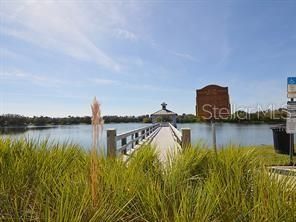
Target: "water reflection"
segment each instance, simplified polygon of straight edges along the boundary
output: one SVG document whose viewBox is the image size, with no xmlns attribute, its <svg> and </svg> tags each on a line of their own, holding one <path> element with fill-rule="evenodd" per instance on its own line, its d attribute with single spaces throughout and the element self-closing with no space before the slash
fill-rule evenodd
<svg viewBox="0 0 296 222">
<path fill-rule="evenodd" d="M 46 130 L 54 128 L 57 128 L 57 126 L 31 126 L 29 127 L 0 127 L 0 135 L 9 135 L 18 134 L 22 134 L 28 131 L 33 130 L 38 130 L 38 131 L 42 130 Z"/>
<path fill-rule="evenodd" d="M 63 142 L 67 141 L 79 144 L 87 149 L 91 148 L 92 136 L 92 129 L 91 125 L 82 125 L 48 126 L 50 127 L 4 128 L 0 128 L 0 136 L 16 138 L 23 137 L 34 139 L 39 138 L 37 139 L 49 138 L 52 140 L 59 142 Z M 216 131 L 218 148 L 229 144 L 246 145 L 258 145 L 265 144 L 269 145 L 273 144 L 272 133 L 270 126 L 272 125 L 264 124 L 240 124 L 216 123 Z M 212 131 L 211 124 L 203 123 L 195 123 L 191 124 L 177 124 L 178 129 L 185 128 L 191 128 L 191 139 L 193 144 L 202 142 L 204 144 L 211 146 L 212 142 Z M 106 147 L 106 130 L 110 128 L 114 128 L 117 130 L 117 134 L 147 126 L 147 124 L 135 123 L 123 123 L 119 124 L 105 124 L 102 132 L 100 144 L 101 147 Z"/>
</svg>

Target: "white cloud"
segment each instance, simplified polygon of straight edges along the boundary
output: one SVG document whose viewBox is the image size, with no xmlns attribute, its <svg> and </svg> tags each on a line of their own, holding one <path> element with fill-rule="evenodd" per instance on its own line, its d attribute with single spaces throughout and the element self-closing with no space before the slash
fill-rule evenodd
<svg viewBox="0 0 296 222">
<path fill-rule="evenodd" d="M 125 39 L 129 40 L 134 41 L 138 39 L 137 35 L 127 30 L 121 29 L 115 29 L 114 32 L 116 37 Z"/>
<path fill-rule="evenodd" d="M 122 38 L 132 40 L 136 40 L 138 37 L 127 29 L 127 15 L 129 11 L 128 5 L 121 2 L 115 3 L 100 2 L 60 1 L 45 1 L 25 0 L 23 1 L 7 1 L 1 3 L 0 16 L 2 23 L 0 29 L 0 33 L 29 42 L 52 51 L 57 51 L 80 60 L 93 61 L 109 70 L 120 71 L 121 66 L 115 58 L 102 47 L 108 38 L 108 34 L 112 33 L 115 29 L 116 36 Z"/>
<path fill-rule="evenodd" d="M 198 62 L 198 60 L 196 58 L 189 54 L 185 53 L 173 52 L 174 51 L 170 52 L 176 56 L 180 57 L 184 59 L 196 62 Z"/>
<path fill-rule="evenodd" d="M 0 77 L 2 80 L 15 81 L 27 81 L 36 85 L 47 86 L 51 86 L 58 87 L 58 86 L 66 84 L 66 82 L 56 78 L 51 78 L 47 76 L 39 74 L 34 74 L 25 72 L 21 70 L 16 69 L 12 69 L 14 70 L 4 71 L 0 72 Z"/>
<path fill-rule="evenodd" d="M 117 81 L 108 79 L 94 78 L 96 79 L 92 80 L 93 82 L 99 85 L 113 85 L 118 83 Z"/>
<path fill-rule="evenodd" d="M 90 82 L 92 82 L 98 85 L 106 85 L 119 86 L 122 88 L 129 89 L 127 90 L 144 91 L 150 91 L 169 92 L 179 92 L 186 93 L 191 92 L 190 90 L 178 88 L 173 88 L 173 89 L 166 87 L 168 86 L 163 86 L 148 84 L 140 84 L 132 83 L 125 81 L 119 81 L 108 79 L 96 78 L 94 79 L 90 79 Z"/>
<path fill-rule="evenodd" d="M 6 58 L 16 58 L 21 57 L 20 55 L 10 50 L 4 48 L 0 48 L 0 57 L 5 59 Z"/>
</svg>

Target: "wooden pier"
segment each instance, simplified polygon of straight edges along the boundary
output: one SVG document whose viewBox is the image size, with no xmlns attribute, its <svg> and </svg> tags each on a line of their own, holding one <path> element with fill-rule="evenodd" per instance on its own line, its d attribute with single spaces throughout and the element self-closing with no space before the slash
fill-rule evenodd
<svg viewBox="0 0 296 222">
<path fill-rule="evenodd" d="M 178 151 L 180 149 L 190 145 L 191 137 L 190 133 L 190 129 L 186 128 L 181 130 L 181 132 L 177 129 L 170 123 L 159 123 L 155 124 L 152 124 L 146 127 L 134 130 L 129 131 L 118 135 L 116 133 L 116 129 L 107 129 L 107 156 L 115 157 L 120 154 L 127 155 L 131 153 L 135 150 L 146 144 L 150 144 L 155 147 L 160 156 L 160 160 L 164 161 L 169 153 Z"/>
</svg>

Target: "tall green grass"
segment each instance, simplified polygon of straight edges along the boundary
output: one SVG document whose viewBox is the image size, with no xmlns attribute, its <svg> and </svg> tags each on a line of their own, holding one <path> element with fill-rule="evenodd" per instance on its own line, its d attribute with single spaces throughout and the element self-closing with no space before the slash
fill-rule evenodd
<svg viewBox="0 0 296 222">
<path fill-rule="evenodd" d="M 92 167 L 93 155 L 79 146 L 72 144 L 56 144 L 43 141 L 0 139 L 0 220 L 5 221 L 255 221 L 296 221 L 296 181 L 291 177 L 280 177 L 267 171 L 264 160 L 258 149 L 225 148 L 216 155 L 211 151 L 197 147 L 184 150 L 178 153 L 169 155 L 167 163 L 161 162 L 156 151 L 151 147 L 147 146 L 134 153 L 125 163 L 121 158 L 111 159 L 100 156 L 96 158 L 97 184 L 97 191 L 94 199 L 92 189 Z"/>
</svg>

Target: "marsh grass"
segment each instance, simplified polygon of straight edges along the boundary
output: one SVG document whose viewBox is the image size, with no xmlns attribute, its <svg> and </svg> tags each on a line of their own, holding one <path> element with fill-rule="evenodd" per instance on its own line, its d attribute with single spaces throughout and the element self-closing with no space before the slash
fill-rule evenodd
<svg viewBox="0 0 296 222">
<path fill-rule="evenodd" d="M 267 163 L 260 149 L 227 147 L 216 155 L 211 151 L 197 147 L 193 149 L 189 148 L 171 156 L 165 165 L 159 160 L 157 152 L 151 147 L 147 146 L 134 153 L 128 161 L 124 162 L 121 158 L 111 159 L 96 155 L 74 144 L 60 144 L 22 139 L 18 140 L 0 139 L 0 220 L 7 221 L 255 221 L 296 221 L 296 193 L 295 180 L 290 177 L 280 177 L 267 171 L 265 165 L 271 163 L 270 158 Z M 93 205 L 93 193 L 91 189 L 92 159 L 96 156 L 97 188 L 95 195 L 96 205 Z"/>
<path fill-rule="evenodd" d="M 97 200 L 99 193 L 98 188 L 99 190 L 98 181 L 98 174 L 100 173 L 98 170 L 98 157 L 97 159 L 98 144 L 103 127 L 103 123 L 104 123 L 101 113 L 100 104 L 95 97 L 92 104 L 91 103 L 92 116 L 91 120 L 92 124 L 92 145 L 90 159 L 90 184 L 92 197 L 93 207 L 96 207 L 98 203 Z"/>
</svg>

